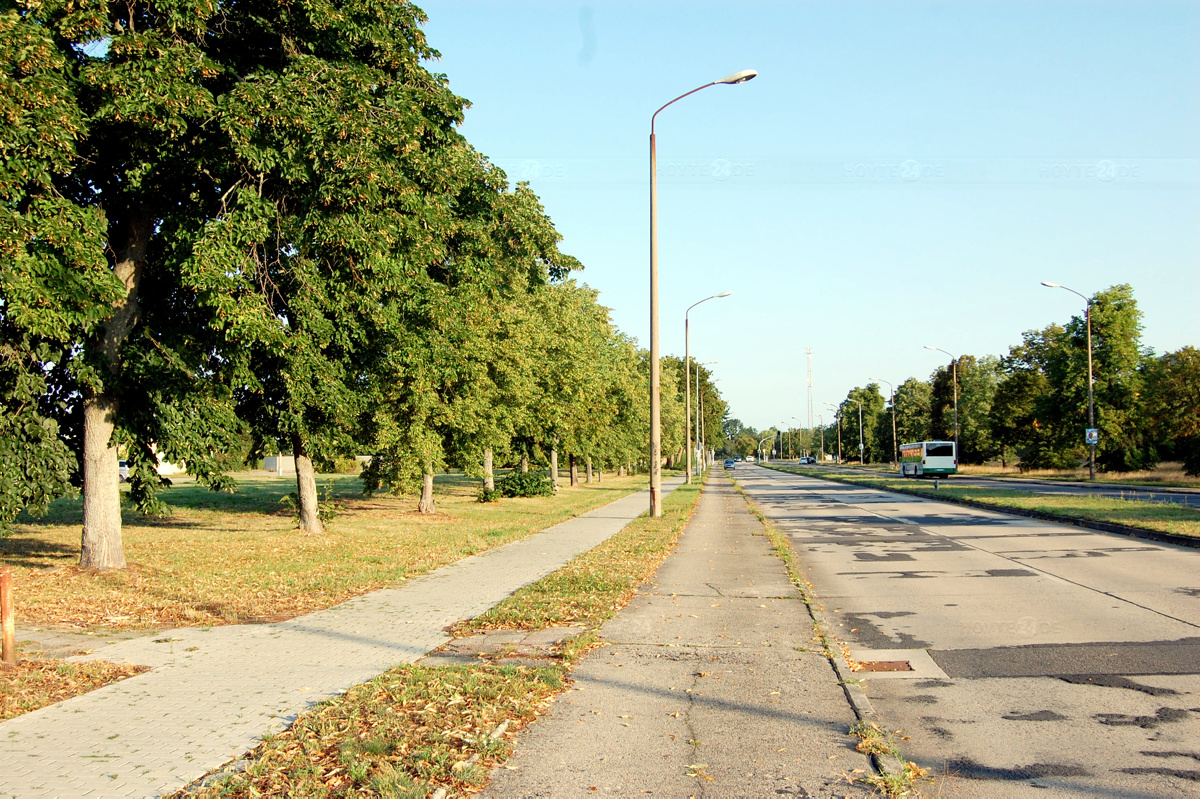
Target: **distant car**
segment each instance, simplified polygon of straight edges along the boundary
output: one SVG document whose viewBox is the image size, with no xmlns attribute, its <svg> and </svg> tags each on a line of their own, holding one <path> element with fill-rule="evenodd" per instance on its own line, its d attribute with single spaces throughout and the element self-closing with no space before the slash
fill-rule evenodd
<svg viewBox="0 0 1200 799">
<path fill-rule="evenodd" d="M 726 458 L 723 464 L 725 469 L 733 468 L 736 463 L 735 459 L 731 458 Z"/>
<path fill-rule="evenodd" d="M 755 461 L 755 456 L 750 455 L 752 456 L 747 456 L 745 457 L 745 461 L 749 463 L 754 463 Z"/>
<path fill-rule="evenodd" d="M 816 465 L 816 459 L 812 457 L 806 456 L 800 458 L 798 462 L 803 465 L 808 464 Z"/>
<path fill-rule="evenodd" d="M 127 482 L 129 478 L 129 471 L 128 462 L 125 460 L 119 460 L 119 482 Z"/>
</svg>

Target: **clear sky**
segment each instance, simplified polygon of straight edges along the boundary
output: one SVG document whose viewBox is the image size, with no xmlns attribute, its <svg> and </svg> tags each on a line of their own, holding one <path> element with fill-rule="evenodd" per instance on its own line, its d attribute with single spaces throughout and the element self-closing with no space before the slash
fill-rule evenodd
<svg viewBox="0 0 1200 799">
<path fill-rule="evenodd" d="M 514 180 L 529 180 L 564 239 L 562 247 L 587 267 L 578 278 L 599 290 L 618 327 L 648 347 L 648 138 L 651 113 L 674 97 L 739 69 L 754 68 L 760 77 L 740 86 L 713 86 L 667 109 L 657 120 L 662 353 L 684 354 L 684 309 L 708 295 L 733 291 L 692 311 L 692 356 L 710 362 L 734 416 L 758 428 L 806 421 L 805 348 L 813 348 L 814 417 L 872 376 L 898 383 L 911 376 L 926 378 L 947 357 L 922 348 L 928 343 L 957 354 L 1004 355 L 1026 330 L 1064 322 L 1083 305 L 1073 294 L 1039 286 L 1046 279 L 1090 295 L 1116 283 L 1131 283 L 1145 318 L 1144 345 L 1162 352 L 1200 343 L 1200 2 L 1017 2 L 605 2 L 595 3 L 417 0 L 430 17 L 426 36 L 444 57 L 430 67 L 449 76 L 451 88 L 472 103 L 462 132 Z"/>
</svg>

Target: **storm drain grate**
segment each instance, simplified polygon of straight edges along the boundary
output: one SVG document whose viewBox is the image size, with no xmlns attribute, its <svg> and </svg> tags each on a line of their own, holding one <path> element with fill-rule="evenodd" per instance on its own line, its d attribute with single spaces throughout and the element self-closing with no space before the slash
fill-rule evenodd
<svg viewBox="0 0 1200 799">
<path fill-rule="evenodd" d="M 914 671 L 909 661 L 900 660 L 898 661 L 859 661 L 855 663 L 854 671 L 875 672 L 899 672 Z"/>
</svg>

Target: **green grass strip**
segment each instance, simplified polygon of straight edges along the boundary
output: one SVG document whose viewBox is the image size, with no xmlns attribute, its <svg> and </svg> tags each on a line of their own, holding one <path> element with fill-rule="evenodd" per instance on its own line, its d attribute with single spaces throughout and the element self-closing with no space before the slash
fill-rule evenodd
<svg viewBox="0 0 1200 799">
<path fill-rule="evenodd" d="M 980 488 L 954 485 L 951 479 L 941 480 L 939 489 L 934 490 L 927 480 L 915 482 L 911 479 L 862 474 L 829 473 L 823 470 L 800 467 L 768 466 L 777 470 L 825 480 L 860 485 L 933 499 L 970 502 L 1000 509 L 1016 509 L 1064 519 L 1089 521 L 1194 538 L 1200 537 L 1200 510 L 1176 503 L 1102 497 L 1086 494 L 1050 494 L 1021 489 Z"/>
<path fill-rule="evenodd" d="M 542 579 L 519 590 L 487 612 L 456 627 L 454 631 L 459 635 L 486 629 L 536 630 L 555 626 L 576 625 L 595 628 L 626 606 L 636 592 L 637 585 L 649 579 L 667 556 L 694 512 L 703 483 L 679 486 L 664 498 L 662 517 L 655 519 L 644 513 L 621 531 L 591 550 L 578 556 L 562 568 Z"/>
</svg>

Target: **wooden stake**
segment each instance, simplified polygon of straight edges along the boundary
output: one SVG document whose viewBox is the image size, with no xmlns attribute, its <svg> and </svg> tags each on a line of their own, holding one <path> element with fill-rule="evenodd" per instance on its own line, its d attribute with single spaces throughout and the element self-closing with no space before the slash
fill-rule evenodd
<svg viewBox="0 0 1200 799">
<path fill-rule="evenodd" d="M 15 622 L 11 568 L 6 567 L 0 570 L 0 626 L 2 626 L 2 661 L 5 666 L 13 667 L 17 666 L 17 657 L 15 637 Z"/>
</svg>

